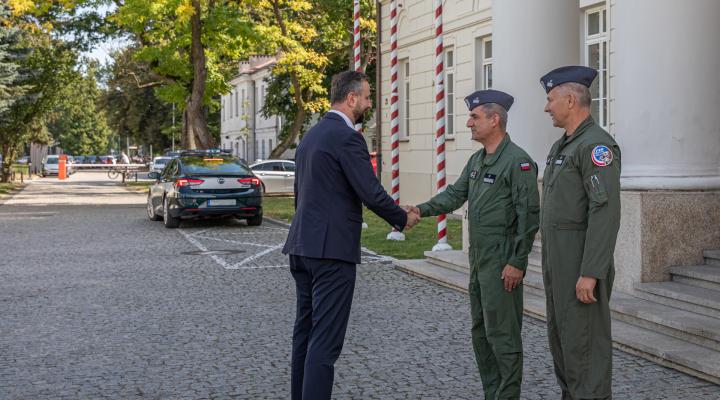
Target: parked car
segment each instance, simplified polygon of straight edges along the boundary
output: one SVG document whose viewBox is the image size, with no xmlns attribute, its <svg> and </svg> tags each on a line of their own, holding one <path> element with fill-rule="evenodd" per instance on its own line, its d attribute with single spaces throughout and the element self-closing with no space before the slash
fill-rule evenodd
<svg viewBox="0 0 720 400">
<path fill-rule="evenodd" d="M 41 165 L 41 176 L 58 175 L 58 165 L 59 159 L 57 155 L 48 155 L 43 158 Z"/>
<path fill-rule="evenodd" d="M 28 156 L 25 156 L 18 158 L 16 161 L 17 164 L 26 165 L 30 163 L 30 157 Z"/>
<path fill-rule="evenodd" d="M 46 155 L 43 159 L 41 163 L 41 174 L 44 178 L 44 176 L 54 175 L 58 175 L 59 169 L 59 155 Z M 67 159 L 66 164 L 66 175 L 68 176 L 72 175 L 75 171 L 73 164 L 73 157 L 69 155 L 66 155 Z"/>
<path fill-rule="evenodd" d="M 271 159 L 254 163 L 250 167 L 257 176 L 261 179 L 262 183 L 263 192 L 270 193 L 289 193 L 294 191 L 295 171 L 295 165 L 294 161 L 286 160 L 275 160 Z"/>
<path fill-rule="evenodd" d="M 172 157 L 165 157 L 159 156 L 161 157 L 155 157 L 152 161 L 151 165 L 150 166 L 150 172 L 155 172 L 162 173 L 163 170 L 169 161 L 173 159 Z"/>
<path fill-rule="evenodd" d="M 162 173 L 151 171 L 148 178 L 155 179 L 155 183 L 150 187 L 147 200 L 147 217 L 154 221 L 162 220 L 167 228 L 177 228 L 182 220 L 203 217 L 233 217 L 246 220 L 249 226 L 261 226 L 263 218 L 261 181 L 249 168 L 232 155 L 212 153 L 205 151 L 189 151 L 169 161 Z"/>
</svg>

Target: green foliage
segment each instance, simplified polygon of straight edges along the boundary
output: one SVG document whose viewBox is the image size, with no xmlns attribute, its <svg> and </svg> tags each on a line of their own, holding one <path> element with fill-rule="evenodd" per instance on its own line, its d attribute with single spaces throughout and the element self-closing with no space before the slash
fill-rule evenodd
<svg viewBox="0 0 720 400">
<path fill-rule="evenodd" d="M 135 35 L 140 46 L 133 56 L 150 66 L 154 74 L 153 79 L 141 83 L 155 82 L 158 87 L 157 92 L 160 98 L 169 103 L 175 102 L 182 109 L 190 93 L 193 76 L 193 66 L 190 62 L 191 30 L 189 20 L 194 12 L 189 0 L 168 0 L 162 1 L 126 0 L 111 19 L 121 27 Z M 220 108 L 215 98 L 220 94 L 229 91 L 228 79 L 234 72 L 237 66 L 236 61 L 246 56 L 248 50 L 256 37 L 242 1 L 220 0 L 201 0 L 202 41 L 207 61 L 207 87 L 203 99 L 204 104 L 213 110 Z"/>
<path fill-rule="evenodd" d="M 173 133 L 179 144 L 180 138 L 181 115 L 179 108 L 175 110 L 176 124 L 173 131 L 172 120 L 173 109 L 172 104 L 160 100 L 152 87 L 140 87 L 137 82 L 146 82 L 154 79 L 154 74 L 146 64 L 135 59 L 136 48 L 131 47 L 113 54 L 114 62 L 105 73 L 107 89 L 103 95 L 103 108 L 107 111 L 109 125 L 116 136 L 123 137 L 130 137 L 134 142 L 152 145 L 154 149 L 159 151 L 171 147 Z"/>
<path fill-rule="evenodd" d="M 102 154 L 108 152 L 108 139 L 111 133 L 107 123 L 105 111 L 99 108 L 100 94 L 95 78 L 95 66 L 91 64 L 85 74 L 76 71 L 73 81 L 67 83 L 63 90 L 63 95 L 54 110 L 53 117 L 48 126 L 50 132 L 67 154 Z"/>
<path fill-rule="evenodd" d="M 332 76 L 337 73 L 349 69 L 352 61 L 353 25 L 352 14 L 353 2 L 345 0 L 320 0 L 312 2 L 301 0 L 269 0 L 260 2 L 258 14 L 262 16 L 255 27 L 264 39 L 269 55 L 279 51 L 282 55 L 269 80 L 268 92 L 262 112 L 264 116 L 281 115 L 287 123 L 283 125 L 278 144 L 272 156 L 279 156 L 287 148 L 292 147 L 306 129 L 313 114 L 323 112 L 329 108 L 328 96 Z M 375 35 L 375 0 L 362 0 L 361 5 L 361 36 L 364 50 L 361 56 L 364 70 L 374 63 Z M 370 75 L 371 85 L 374 85 L 374 72 Z M 300 95 L 295 95 L 299 89 Z"/>
<path fill-rule="evenodd" d="M 41 32 L 24 34 L 19 47 L 32 50 L 20 63 L 18 71 L 21 78 L 15 85 L 27 88 L 22 96 L 18 96 L 0 120 L 0 146 L 3 155 L 2 180 L 8 180 L 9 163 L 14 160 L 19 146 L 29 141 L 49 144 L 52 140 L 48 132 L 46 125 L 57 105 L 63 98 L 66 88 L 74 79 L 76 75 L 74 69 L 77 58 L 77 54 L 65 44 Z"/>
<path fill-rule="evenodd" d="M 10 26 L 0 23 L 0 118 L 25 90 L 23 86 L 16 85 L 20 80 L 20 76 L 18 72 L 23 52 L 19 45 L 21 37 L 21 31 L 15 27 Z M 9 17 L 10 13 L 8 8 L 4 4 L 0 3 L 0 21 L 5 20 Z"/>
</svg>

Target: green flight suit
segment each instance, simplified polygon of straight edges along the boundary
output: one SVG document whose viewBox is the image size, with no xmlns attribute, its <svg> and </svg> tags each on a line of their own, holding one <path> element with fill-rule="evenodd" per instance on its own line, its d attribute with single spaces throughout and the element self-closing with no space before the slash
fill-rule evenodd
<svg viewBox="0 0 720 400">
<path fill-rule="evenodd" d="M 546 294 L 548 335 L 557 379 L 563 393 L 562 399 L 574 400 L 611 398 L 612 350 L 609 303 L 614 276 L 613 256 L 620 220 L 620 187 L 621 155 L 619 147 L 612 137 L 588 117 L 569 138 L 564 135 L 553 146 L 548 156 L 543 181 L 543 200 L 541 214 L 542 257 L 544 285 Z M 580 276 L 598 278 L 594 295 L 598 302 L 585 305 L 577 299 L 575 288 Z"/>
<path fill-rule="evenodd" d="M 505 290 L 500 276 L 507 263 L 523 271 L 527 268 L 527 259 L 539 227 L 539 196 L 537 184 L 537 166 L 525 151 L 512 142 L 507 134 L 493 154 L 486 154 L 484 149 L 473 154 L 457 181 L 425 203 L 418 205 L 422 217 L 445 214 L 454 211 L 468 201 L 469 240 L 470 244 L 469 259 L 471 266 L 469 288 L 472 322 L 472 341 L 477 363 L 484 389 L 486 400 L 507 399 L 519 399 L 520 395 L 523 368 L 521 329 L 523 314 L 523 285 L 518 285 L 511 293 Z"/>
</svg>

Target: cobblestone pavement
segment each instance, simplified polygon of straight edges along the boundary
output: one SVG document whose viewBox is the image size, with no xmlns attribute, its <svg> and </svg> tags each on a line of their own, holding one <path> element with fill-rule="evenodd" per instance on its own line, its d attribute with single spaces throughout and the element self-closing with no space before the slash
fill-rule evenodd
<svg viewBox="0 0 720 400">
<path fill-rule="evenodd" d="M 176 231 L 146 220 L 141 197 L 119 191 L 107 195 L 118 200 L 112 205 L 73 205 L 72 199 L 38 208 L 27 202 L 7 202 L 0 209 L 0 399 L 225 399 L 288 399 L 291 328 L 294 315 L 294 285 L 280 247 L 286 235 L 285 227 L 267 222 L 262 227 L 249 227 L 238 221 L 205 221 L 185 223 Z M 398 272 L 377 257 L 367 256 L 358 271 L 356 292 L 345 347 L 337 364 L 334 397 L 338 399 L 480 399 L 483 395 L 469 340 L 469 305 L 466 295 Z M 719 399 L 720 387 L 618 351 L 614 355 L 614 390 L 616 399 Z M 523 399 L 558 399 L 543 322 L 526 317 L 524 327 L 525 361 Z"/>
</svg>

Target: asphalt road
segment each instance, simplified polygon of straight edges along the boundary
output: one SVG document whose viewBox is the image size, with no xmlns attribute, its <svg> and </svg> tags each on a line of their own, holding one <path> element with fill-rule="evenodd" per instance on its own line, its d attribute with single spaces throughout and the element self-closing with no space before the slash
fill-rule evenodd
<svg viewBox="0 0 720 400">
<path fill-rule="evenodd" d="M 249 227 L 238 221 L 205 221 L 184 223 L 179 230 L 169 230 L 145 217 L 145 195 L 126 190 L 97 173 L 78 173 L 63 183 L 51 178 L 34 182 L 0 207 L 0 399 L 179 399 L 289 399 L 289 355 L 294 307 L 294 285 L 280 247 L 287 234 L 284 226 L 267 221 L 260 227 Z M 482 399 L 482 389 L 472 355 L 469 333 L 469 304 L 465 295 L 401 273 L 377 257 L 367 256 L 359 268 L 354 303 L 344 351 L 336 367 L 335 399 Z M 621 352 L 615 351 L 614 393 L 616 399 L 719 399 L 720 387 Z M 553 376 L 544 323 L 527 317 L 524 326 L 525 361 L 523 399 L 559 399 L 559 393 Z"/>
</svg>

